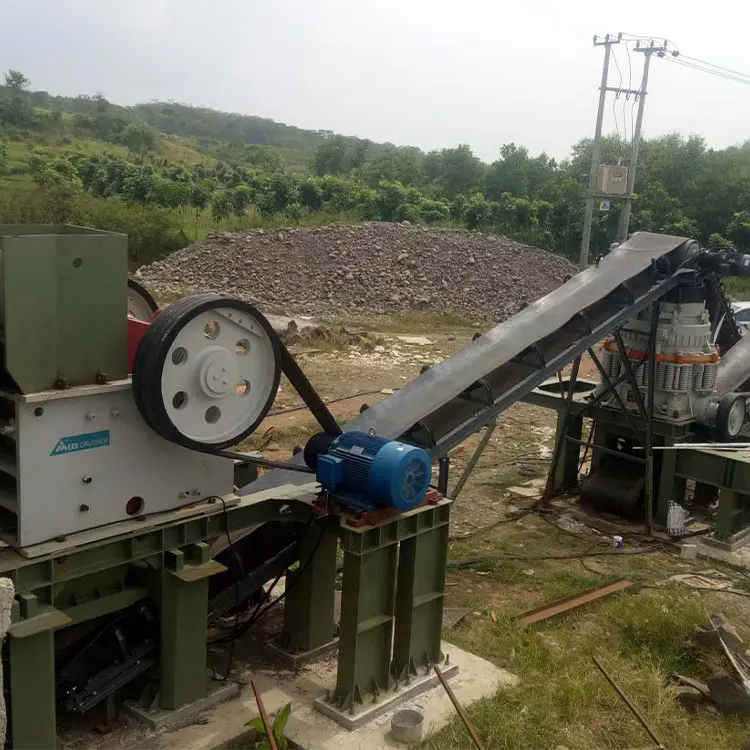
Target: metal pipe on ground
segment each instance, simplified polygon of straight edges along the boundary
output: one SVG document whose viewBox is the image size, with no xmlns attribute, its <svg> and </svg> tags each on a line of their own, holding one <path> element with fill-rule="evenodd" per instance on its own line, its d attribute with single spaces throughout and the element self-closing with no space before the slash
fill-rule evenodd
<svg viewBox="0 0 750 750">
<path fill-rule="evenodd" d="M 479 738 L 477 733 L 463 707 L 459 702 L 438 666 L 434 665 L 434 670 L 453 705 L 466 728 L 477 750 L 484 750 L 484 746 Z"/>
</svg>

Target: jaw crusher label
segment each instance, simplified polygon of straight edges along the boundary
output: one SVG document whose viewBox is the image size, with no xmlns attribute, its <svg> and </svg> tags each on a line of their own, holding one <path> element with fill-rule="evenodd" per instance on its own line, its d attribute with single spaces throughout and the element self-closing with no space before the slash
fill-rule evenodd
<svg viewBox="0 0 750 750">
<path fill-rule="evenodd" d="M 103 447 L 110 445 L 110 429 L 100 431 L 61 437 L 49 455 L 53 455 L 66 454 L 79 451 Z"/>
</svg>

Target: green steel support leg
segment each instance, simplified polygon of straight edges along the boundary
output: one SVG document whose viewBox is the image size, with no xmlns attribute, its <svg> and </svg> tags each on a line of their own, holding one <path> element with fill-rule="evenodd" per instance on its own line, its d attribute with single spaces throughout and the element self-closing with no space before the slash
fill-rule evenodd
<svg viewBox="0 0 750 750">
<path fill-rule="evenodd" d="M 161 671 L 160 704 L 163 709 L 172 710 L 204 697 L 207 692 L 207 670 L 206 663 L 207 653 L 206 630 L 208 599 L 208 581 L 205 577 L 192 581 L 182 580 L 177 571 L 163 570 L 161 581 Z"/>
<path fill-rule="evenodd" d="M 592 458 L 591 465 L 591 473 L 594 474 L 599 470 L 602 458 L 605 454 L 596 448 L 597 445 L 606 447 L 610 432 L 606 424 L 600 421 L 596 421 L 594 427 L 594 433 L 591 451 Z"/>
<path fill-rule="evenodd" d="M 660 452 L 661 466 L 658 480 L 656 504 L 654 511 L 654 522 L 661 526 L 666 526 L 668 510 L 671 502 L 682 503 L 684 499 L 685 485 L 684 481 L 679 480 L 675 475 L 677 454 L 677 450 L 664 450 Z M 669 437 L 664 437 L 662 443 L 666 448 L 675 445 L 675 440 Z M 682 495 L 678 494 L 682 486 Z"/>
<path fill-rule="evenodd" d="M 728 489 L 719 489 L 719 500 L 715 524 L 714 537 L 721 541 L 728 541 L 736 529 L 735 521 L 741 514 L 743 506 L 748 497 Z"/>
<path fill-rule="evenodd" d="M 484 434 L 473 455 L 460 477 L 453 490 L 449 493 L 449 497 L 455 501 L 458 497 L 487 446 L 496 428 L 497 424 L 496 420 L 492 420 L 487 426 Z"/>
<path fill-rule="evenodd" d="M 355 704 L 363 704 L 365 694 L 378 694 L 389 689 L 392 683 L 390 675 L 391 645 L 393 632 L 397 545 L 391 544 L 361 554 L 345 551 L 344 562 L 337 682 L 333 698 L 342 710 L 351 710 L 354 714 Z"/>
<path fill-rule="evenodd" d="M 299 568 L 287 574 L 286 586 L 288 593 L 284 602 L 284 626 L 282 646 L 292 652 L 308 652 L 330 643 L 336 634 L 334 621 L 336 561 L 338 543 L 337 528 L 329 522 L 309 532 L 302 542 Z"/>
<path fill-rule="evenodd" d="M 46 630 L 24 638 L 9 636 L 12 746 L 16 750 L 28 750 L 51 749 L 57 747 L 56 728 L 54 637 L 53 630 Z"/>
<path fill-rule="evenodd" d="M 573 490 L 578 484 L 578 468 L 580 460 L 581 448 L 580 444 L 563 439 L 554 479 L 554 488 L 555 492 Z M 583 417 L 576 415 L 566 415 L 560 410 L 558 414 L 555 442 L 559 440 L 561 434 L 580 441 L 582 437 L 583 423 Z"/>
<path fill-rule="evenodd" d="M 396 679 L 401 680 L 417 676 L 419 667 L 431 671 L 431 666 L 441 660 L 441 633 L 444 598 L 448 539 L 448 524 L 403 540 L 400 544 L 392 673 Z"/>
</svg>

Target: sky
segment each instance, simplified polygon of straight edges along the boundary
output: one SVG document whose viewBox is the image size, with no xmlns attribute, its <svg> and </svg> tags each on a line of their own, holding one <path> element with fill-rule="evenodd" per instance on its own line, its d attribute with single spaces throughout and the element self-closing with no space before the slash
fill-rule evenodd
<svg viewBox="0 0 750 750">
<path fill-rule="evenodd" d="M 430 150 L 467 142 L 484 161 L 496 160 L 503 142 L 524 145 L 534 154 L 544 151 L 561 160 L 576 140 L 593 135 L 604 48 L 592 46 L 593 35 L 623 31 L 638 35 L 667 37 L 686 55 L 750 74 L 750 46 L 746 42 L 750 4 L 744 0 L 633 0 L 621 4 L 583 0 L 262 0 L 0 0 L 0 70 L 19 69 L 31 80 L 33 89 L 64 95 L 101 93 L 112 102 L 127 105 L 150 100 L 168 100 L 265 117 L 304 128 L 321 129 Z M 675 131 L 701 134 L 716 149 L 750 139 L 750 87 L 654 58 L 651 69 L 643 128 L 647 137 Z M 609 85 L 638 87 L 644 55 L 613 46 L 622 77 L 612 64 Z M 603 129 L 630 138 L 632 101 L 608 99 Z"/>
</svg>

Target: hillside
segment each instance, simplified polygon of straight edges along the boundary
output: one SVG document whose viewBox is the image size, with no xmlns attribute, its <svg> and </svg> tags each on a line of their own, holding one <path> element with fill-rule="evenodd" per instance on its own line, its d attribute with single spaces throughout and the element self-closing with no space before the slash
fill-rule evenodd
<svg viewBox="0 0 750 750">
<path fill-rule="evenodd" d="M 226 144 L 253 145 L 265 149 L 277 156 L 286 168 L 296 172 L 306 172 L 315 150 L 333 134 L 323 130 L 307 130 L 277 122 L 268 118 L 225 112 L 173 102 L 150 102 L 127 107 L 111 103 L 100 95 L 69 97 L 53 95 L 46 91 L 23 91 L 24 99 L 43 117 L 83 130 L 105 117 L 111 123 L 145 122 L 166 136 L 172 136 L 171 141 L 185 150 L 181 155 L 178 149 L 167 149 L 165 156 L 171 160 L 197 163 L 201 157 L 223 158 Z M 390 144 L 379 144 L 356 138 L 344 137 L 353 147 L 360 143 L 365 144 L 375 154 L 383 152 Z M 0 100 L 11 101 L 16 93 L 12 86 L 0 86 Z"/>
<path fill-rule="evenodd" d="M 293 127 L 267 119 L 166 102 L 123 107 L 100 96 L 61 97 L 34 90 L 22 72 L 10 70 L 0 88 L 0 221 L 75 222 L 128 233 L 134 267 L 150 262 L 213 231 L 379 221 L 469 228 L 500 235 L 574 258 L 580 246 L 583 220 L 583 198 L 591 156 L 590 139 L 572 145 L 570 159 L 560 162 L 510 142 L 501 146 L 498 160 L 484 164 L 466 143 L 430 152 Z M 750 142 L 718 150 L 709 148 L 699 135 L 684 138 L 675 133 L 641 142 L 630 228 L 693 237 L 712 248 L 734 246 L 750 251 Z M 591 253 L 604 251 L 616 236 L 620 205 L 614 202 L 594 216 Z M 616 135 L 602 139 L 602 163 L 628 163 L 628 145 Z"/>
</svg>

